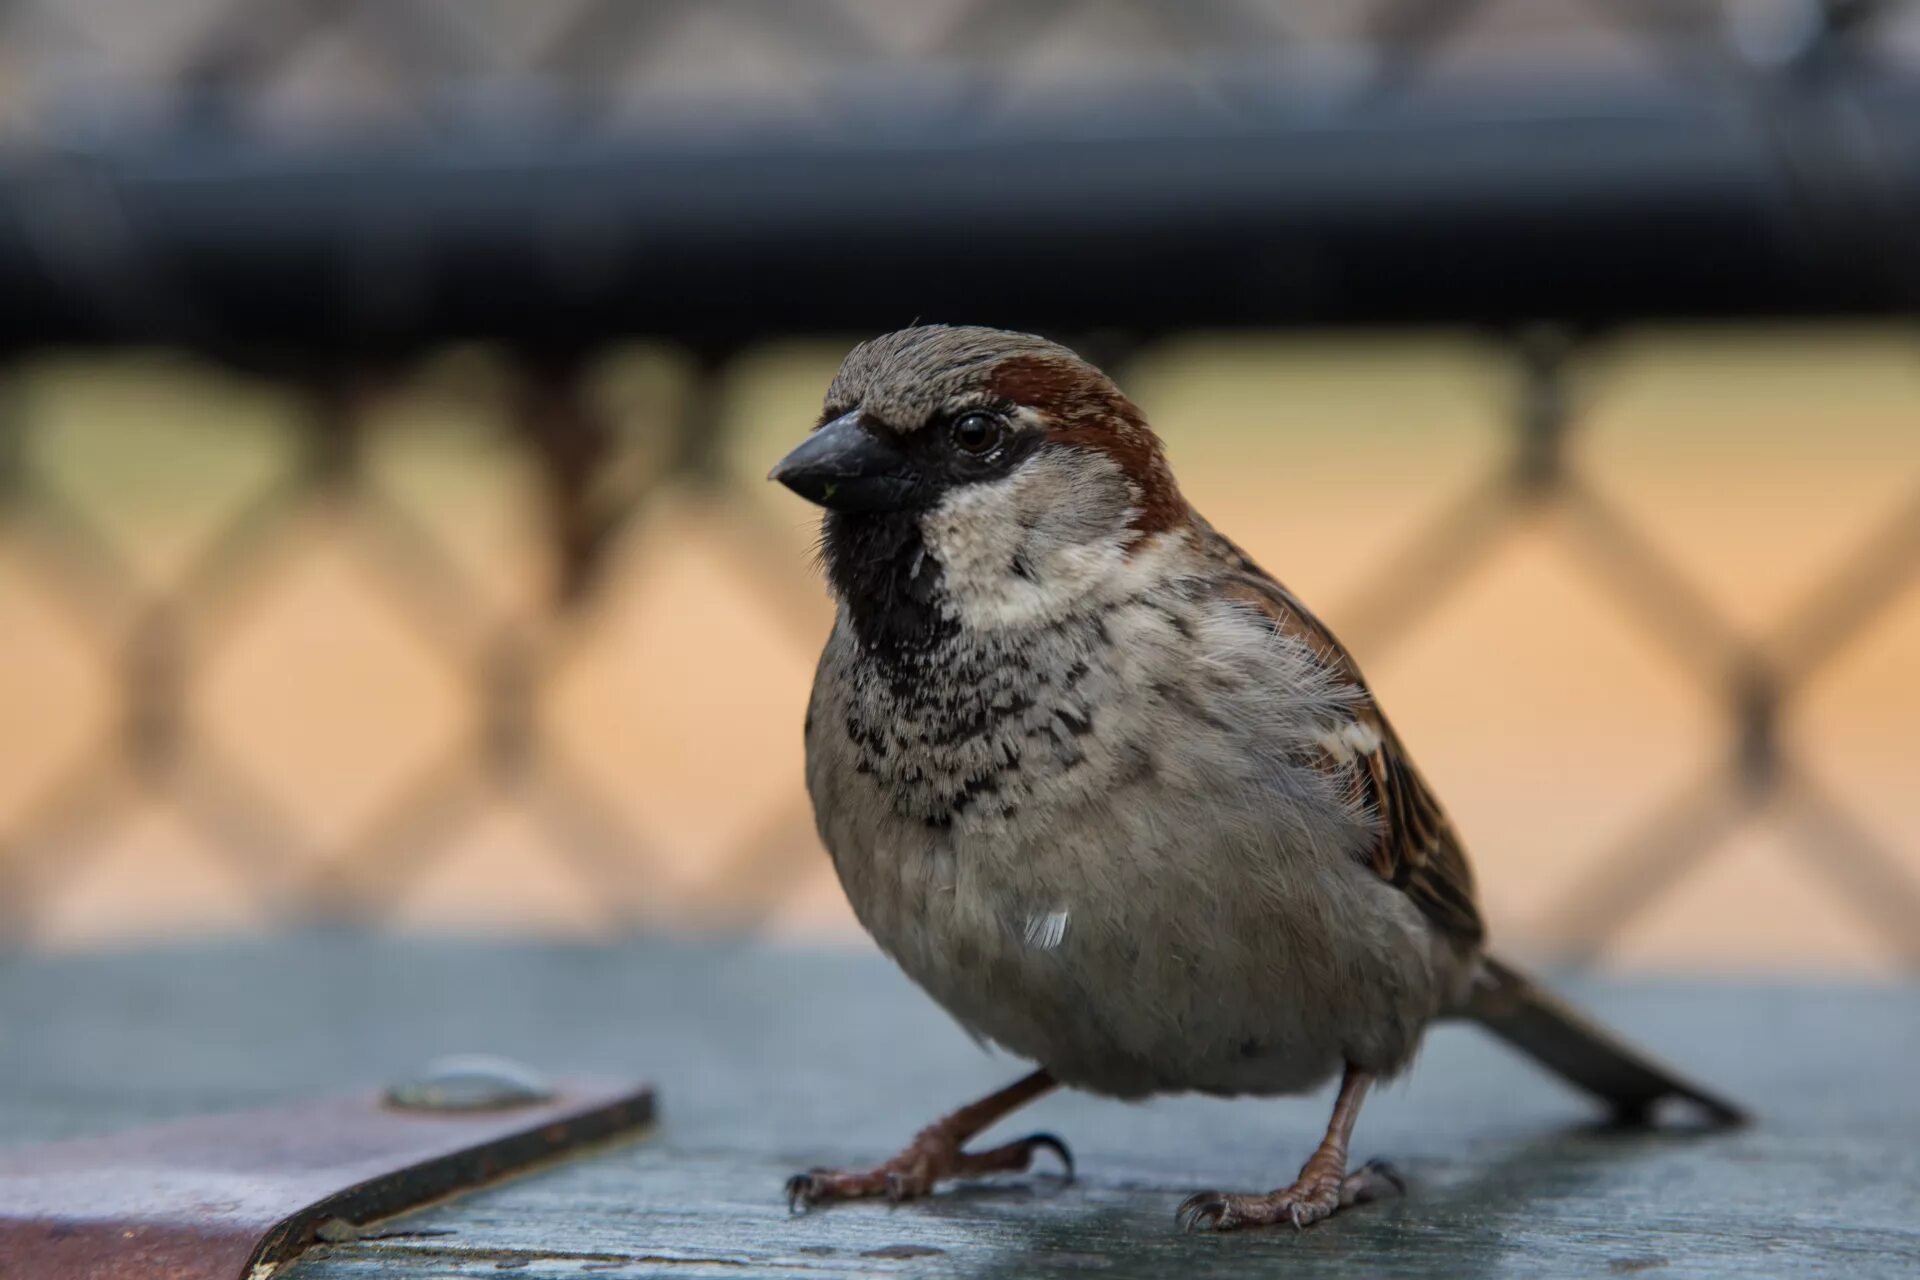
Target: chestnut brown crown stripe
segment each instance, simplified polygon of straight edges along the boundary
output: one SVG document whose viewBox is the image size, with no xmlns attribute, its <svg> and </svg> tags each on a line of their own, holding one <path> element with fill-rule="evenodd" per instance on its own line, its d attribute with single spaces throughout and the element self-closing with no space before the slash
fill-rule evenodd
<svg viewBox="0 0 1920 1280">
<path fill-rule="evenodd" d="M 1100 372 L 1077 361 L 1041 356 L 1013 356 L 999 362 L 985 383 L 990 395 L 1037 410 L 1053 424 L 1048 434 L 1052 441 L 1106 452 L 1139 489 L 1139 508 L 1130 525 L 1143 536 L 1176 528 L 1189 522 L 1189 512 L 1159 443 L 1140 410 Z"/>
</svg>

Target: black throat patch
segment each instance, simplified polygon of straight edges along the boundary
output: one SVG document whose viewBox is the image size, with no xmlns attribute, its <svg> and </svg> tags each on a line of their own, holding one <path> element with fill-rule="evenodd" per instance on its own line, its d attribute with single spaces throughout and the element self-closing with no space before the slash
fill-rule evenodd
<svg viewBox="0 0 1920 1280">
<path fill-rule="evenodd" d="M 924 545 L 917 511 L 903 511 L 854 514 L 831 512 L 825 517 L 821 547 L 827 574 L 836 595 L 844 604 L 858 639 L 871 656 L 893 666 L 929 654 L 956 635 L 958 624 L 940 609 L 941 567 Z"/>
</svg>

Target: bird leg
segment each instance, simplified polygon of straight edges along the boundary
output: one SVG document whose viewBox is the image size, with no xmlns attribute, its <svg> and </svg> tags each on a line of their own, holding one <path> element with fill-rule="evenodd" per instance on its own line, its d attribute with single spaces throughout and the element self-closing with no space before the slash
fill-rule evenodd
<svg viewBox="0 0 1920 1280">
<path fill-rule="evenodd" d="M 961 1145 L 1017 1108 L 1055 1088 L 1057 1081 L 1043 1068 L 993 1094 L 956 1111 L 921 1130 L 900 1154 L 873 1168 L 854 1172 L 816 1168 L 790 1178 L 786 1186 L 790 1210 L 795 1211 L 827 1201 L 882 1196 L 895 1203 L 926 1194 L 942 1179 L 1028 1169 L 1035 1149 L 1050 1149 L 1062 1160 L 1069 1178 L 1073 1175 L 1073 1158 L 1064 1143 L 1054 1135 L 1041 1132 L 983 1152 L 963 1152 Z"/>
<path fill-rule="evenodd" d="M 1363 1101 L 1373 1079 L 1372 1074 L 1347 1067 L 1325 1137 L 1302 1168 L 1294 1184 L 1263 1195 L 1208 1191 L 1192 1196 L 1179 1207 L 1175 1219 L 1183 1229 L 1229 1230 L 1244 1226 L 1289 1222 L 1297 1229 L 1309 1226 L 1352 1204 L 1363 1203 L 1404 1189 L 1398 1176 L 1382 1162 L 1371 1162 L 1351 1174 L 1347 1172 L 1350 1138 Z"/>
</svg>

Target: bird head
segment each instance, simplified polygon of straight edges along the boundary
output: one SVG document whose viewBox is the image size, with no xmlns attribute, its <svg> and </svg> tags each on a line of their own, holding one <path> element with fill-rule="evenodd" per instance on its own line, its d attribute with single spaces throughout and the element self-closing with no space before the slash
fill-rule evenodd
<svg viewBox="0 0 1920 1280">
<path fill-rule="evenodd" d="M 977 510 L 1003 497 L 1011 515 L 1028 490 L 1058 484 L 1065 469 L 1106 477 L 1125 488 L 1126 523 L 1138 533 L 1154 532 L 1177 522 L 1184 509 L 1157 439 L 1138 410 L 1103 373 L 1064 347 L 1036 336 L 987 328 L 932 325 L 903 329 L 860 344 L 849 353 L 827 392 L 823 411 L 813 433 L 774 467 L 770 477 L 831 512 L 854 515 L 908 511 L 929 512 L 962 498 Z"/>
<path fill-rule="evenodd" d="M 1190 518 L 1158 441 L 1138 409 L 1105 374 L 1063 346 L 1035 336 L 987 328 L 934 325 L 903 329 L 862 343 L 849 353 L 829 388 L 819 421 L 808 437 L 774 467 L 770 476 L 825 510 L 821 551 L 837 594 L 852 606 L 905 608 L 940 591 L 948 612 L 985 625 L 1060 612 L 1149 538 L 1186 526 Z"/>
</svg>

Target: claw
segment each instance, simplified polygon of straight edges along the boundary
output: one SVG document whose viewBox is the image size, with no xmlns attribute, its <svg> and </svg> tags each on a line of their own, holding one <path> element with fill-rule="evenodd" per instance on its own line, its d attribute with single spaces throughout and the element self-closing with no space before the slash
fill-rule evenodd
<svg viewBox="0 0 1920 1280">
<path fill-rule="evenodd" d="M 811 1207 L 812 1201 L 813 1179 L 810 1173 L 802 1173 L 790 1177 L 785 1184 L 785 1189 L 790 1215 L 796 1215 L 804 1212 Z"/>
<path fill-rule="evenodd" d="M 1381 1159 L 1373 1159 L 1345 1177 L 1342 1183 L 1339 1200 L 1340 1208 L 1369 1203 L 1393 1195 L 1404 1195 L 1406 1191 L 1406 1180 L 1392 1165 Z"/>
<path fill-rule="evenodd" d="M 1176 1211 L 1176 1224 L 1182 1231 L 1191 1232 L 1217 1226 L 1227 1207 L 1224 1196 L 1215 1190 L 1195 1194 L 1182 1203 Z"/>
<path fill-rule="evenodd" d="M 1076 1175 L 1075 1162 L 1070 1150 L 1061 1138 L 1049 1132 L 1034 1133 L 1021 1141 L 1031 1149 L 1045 1148 L 1053 1152 L 1062 1164 L 1064 1171 L 1064 1179 L 1069 1182 L 1073 1181 Z"/>
<path fill-rule="evenodd" d="M 1405 1194 L 1407 1187 L 1404 1177 L 1390 1162 L 1380 1158 L 1368 1160 L 1361 1170 L 1387 1181 L 1397 1193 Z"/>
</svg>

